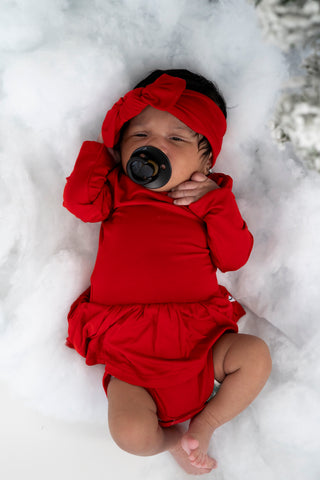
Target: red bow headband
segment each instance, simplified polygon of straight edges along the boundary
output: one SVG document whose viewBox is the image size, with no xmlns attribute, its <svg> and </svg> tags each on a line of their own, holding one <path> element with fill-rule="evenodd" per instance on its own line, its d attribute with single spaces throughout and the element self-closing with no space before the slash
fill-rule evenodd
<svg viewBox="0 0 320 480">
<path fill-rule="evenodd" d="M 213 164 L 216 159 L 221 149 L 223 136 L 226 130 L 226 120 L 222 112 L 215 102 L 205 95 L 192 90 L 186 89 L 186 80 L 165 74 L 163 74 L 153 83 L 143 88 L 137 88 L 130 91 L 123 97 L 118 100 L 108 112 L 102 126 L 102 134 L 105 146 L 112 148 L 118 141 L 121 128 L 125 123 L 140 113 L 149 105 L 157 109 L 168 112 L 176 117 L 194 131 L 205 136 L 210 143 L 213 153 Z"/>
</svg>

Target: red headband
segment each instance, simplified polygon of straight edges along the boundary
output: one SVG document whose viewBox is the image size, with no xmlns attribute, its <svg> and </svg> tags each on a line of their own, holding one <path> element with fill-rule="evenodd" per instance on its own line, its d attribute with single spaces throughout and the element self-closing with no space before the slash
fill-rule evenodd
<svg viewBox="0 0 320 480">
<path fill-rule="evenodd" d="M 118 141 L 121 128 L 125 123 L 140 113 L 145 108 L 149 105 L 157 109 L 168 112 L 176 117 L 194 131 L 205 136 L 210 143 L 213 153 L 213 163 L 214 163 L 221 149 L 223 136 L 226 130 L 226 120 L 222 112 L 215 102 L 205 95 L 192 90 L 186 89 L 186 80 L 165 74 L 163 74 L 153 83 L 143 88 L 137 88 L 130 91 L 123 97 L 118 100 L 108 112 L 102 126 L 102 134 L 105 146 L 112 148 Z"/>
</svg>

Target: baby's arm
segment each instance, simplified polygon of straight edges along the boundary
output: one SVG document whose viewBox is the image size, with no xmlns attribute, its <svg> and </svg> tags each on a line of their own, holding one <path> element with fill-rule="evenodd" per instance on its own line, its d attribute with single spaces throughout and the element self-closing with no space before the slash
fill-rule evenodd
<svg viewBox="0 0 320 480">
<path fill-rule="evenodd" d="M 112 157 L 104 145 L 100 143 L 87 141 L 83 143 L 73 171 L 68 178 L 64 191 L 64 199 L 63 204 L 69 211 L 82 220 L 86 222 L 98 222 L 108 218 L 112 204 L 111 191 L 107 177 L 109 173 L 116 165 Z"/>
<path fill-rule="evenodd" d="M 212 174 L 211 178 L 216 187 L 201 197 L 199 200 L 189 204 L 189 209 L 198 216 L 205 222 L 211 258 L 216 267 L 224 272 L 229 271 L 236 270 L 246 263 L 252 250 L 253 242 L 253 238 L 241 216 L 233 194 L 231 190 L 232 184 L 232 179 L 226 175 Z"/>
</svg>

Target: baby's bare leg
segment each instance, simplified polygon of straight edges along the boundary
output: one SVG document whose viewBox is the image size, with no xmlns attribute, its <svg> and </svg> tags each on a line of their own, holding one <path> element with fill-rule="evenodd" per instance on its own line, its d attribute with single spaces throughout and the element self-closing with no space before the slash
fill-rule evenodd
<svg viewBox="0 0 320 480">
<path fill-rule="evenodd" d="M 211 436 L 217 428 L 233 418 L 241 412 L 254 400 L 265 384 L 271 372 L 271 358 L 267 345 L 259 338 L 249 335 L 229 333 L 222 336 L 213 347 L 213 357 L 215 373 L 215 377 L 221 384 L 219 391 L 208 403 L 204 410 L 191 420 L 189 430 L 182 438 L 181 443 L 183 448 L 186 452 L 192 465 L 202 468 L 214 468 L 216 461 L 208 456 L 207 452 Z"/>
<path fill-rule="evenodd" d="M 163 429 L 159 426 L 157 415 L 157 408 L 151 396 L 144 388 L 132 385 L 112 377 L 108 386 L 108 421 L 111 434 L 115 442 L 124 450 L 130 453 L 143 456 L 153 455 L 167 450 L 177 444 L 181 438 L 181 432 L 175 427 Z"/>
<path fill-rule="evenodd" d="M 135 455 L 146 456 L 154 455 L 164 451 L 169 450 L 181 467 L 185 469 L 188 473 L 199 474 L 207 473 L 211 470 L 206 468 L 203 469 L 192 466 L 186 453 L 181 446 L 182 431 L 177 427 L 161 428 L 158 422 L 156 406 L 152 398 L 144 388 L 131 385 L 121 381 L 115 378 L 111 378 L 108 388 L 108 405 L 109 428 L 112 436 L 116 443 L 124 450 Z"/>
</svg>

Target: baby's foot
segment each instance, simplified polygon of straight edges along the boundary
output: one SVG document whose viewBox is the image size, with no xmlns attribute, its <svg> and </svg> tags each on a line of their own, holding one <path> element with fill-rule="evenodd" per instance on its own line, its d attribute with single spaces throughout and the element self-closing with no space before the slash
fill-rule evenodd
<svg viewBox="0 0 320 480">
<path fill-rule="evenodd" d="M 203 468 L 199 466 L 196 466 L 192 465 L 185 450 L 182 447 L 180 443 L 178 443 L 174 448 L 170 449 L 170 452 L 180 466 L 189 474 L 198 475 L 210 473 L 211 469 L 213 468 Z"/>
<path fill-rule="evenodd" d="M 190 464 L 199 469 L 207 469 L 210 471 L 213 469 L 217 468 L 217 464 L 216 460 L 209 456 L 207 453 L 210 437 L 209 440 L 200 437 L 196 438 L 196 435 L 188 432 L 182 437 L 181 444 L 183 449 L 186 453 L 188 457 Z"/>
</svg>

